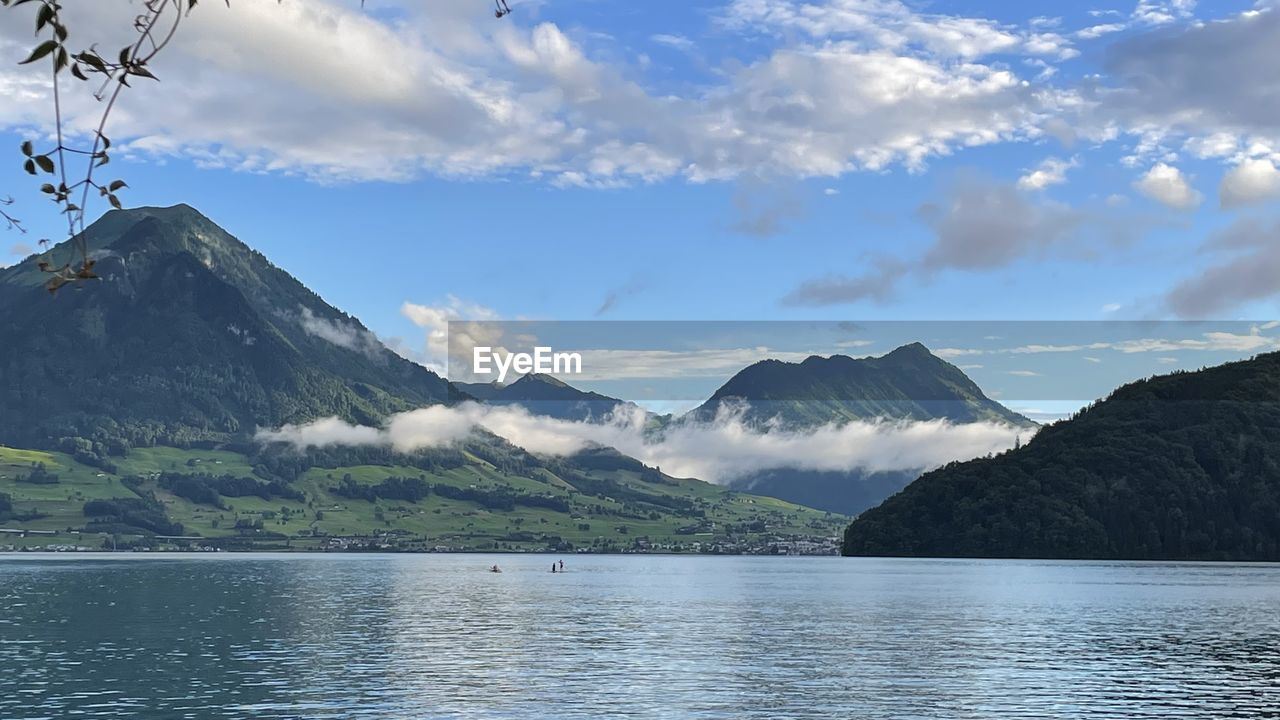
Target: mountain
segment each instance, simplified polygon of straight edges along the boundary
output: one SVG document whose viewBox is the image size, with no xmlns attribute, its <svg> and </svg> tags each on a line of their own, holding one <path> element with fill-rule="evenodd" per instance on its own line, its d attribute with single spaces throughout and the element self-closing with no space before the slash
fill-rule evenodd
<svg viewBox="0 0 1280 720">
<path fill-rule="evenodd" d="M 310 447 L 255 441 L 255 429 L 334 417 L 375 427 L 393 412 L 458 402 L 470 397 L 440 377 L 388 351 L 358 320 L 341 312 L 189 206 L 110 212 L 88 229 L 85 238 L 102 279 L 48 293 L 36 257 L 0 271 L 0 526 L 45 534 L 33 538 L 5 537 L 24 547 L 107 541 L 110 546 L 171 544 L 158 536 L 192 536 L 181 543 L 234 549 L 555 550 L 787 551 L 791 547 L 833 549 L 843 518 L 776 500 L 737 493 L 697 480 L 671 477 L 624 456 L 596 448 L 568 458 L 534 456 L 482 430 L 455 444 L 405 453 L 383 445 Z M 565 389 L 536 377 L 513 384 L 526 399 L 569 397 Z M 55 266 L 70 258 L 65 244 L 51 250 Z M 577 393 L 574 400 L 593 410 L 602 399 Z"/>
<path fill-rule="evenodd" d="M 913 342 L 880 357 L 857 359 L 846 356 L 810 357 L 798 364 L 769 359 L 753 364 L 733 377 L 691 415 L 702 422 L 713 419 L 719 411 L 745 402 L 750 406 L 743 417 L 748 423 L 763 424 L 775 419 L 790 427 L 810 427 L 833 423 L 882 418 L 919 421 L 943 419 L 958 423 L 989 421 L 1031 428 L 1036 424 L 990 399 L 960 369 L 931 353 L 923 344 Z"/>
<path fill-rule="evenodd" d="M 618 409 L 628 410 L 636 408 L 634 404 L 592 392 L 579 390 L 551 376 L 543 374 L 529 374 L 508 385 L 501 385 L 497 383 L 454 383 L 458 388 L 469 395 L 487 404 L 517 406 L 524 408 L 533 414 L 575 421 L 602 421 Z"/>
<path fill-rule="evenodd" d="M 1280 561 L 1280 353 L 1203 370 L 1156 377 L 1128 385 L 1070 419 L 1045 428 L 1026 446 L 990 459 L 955 464 L 927 473 L 899 494 L 858 518 L 846 530 L 843 549 L 845 555 L 1267 561 Z"/>
<path fill-rule="evenodd" d="M 739 410 L 746 423 L 768 429 L 770 421 L 778 421 L 785 429 L 802 430 L 833 423 L 881 419 L 910 421 L 945 420 L 957 423 L 996 422 L 1032 429 L 1036 424 L 990 399 L 960 369 L 932 354 L 923 344 L 913 342 L 878 358 L 855 359 L 845 356 L 811 357 L 798 364 L 766 359 L 736 374 L 689 417 L 702 422 L 712 421 L 721 410 Z M 925 468 L 870 473 L 858 470 L 846 472 L 824 472 L 782 468 L 765 470 L 734 480 L 729 487 L 842 514 L 855 515 L 874 506 L 911 483 Z"/>
<path fill-rule="evenodd" d="M 85 231 L 101 282 L 63 289 L 53 298 L 41 287 L 47 276 L 38 270 L 36 256 L 0 272 L 0 408 L 0 440 L 44 448 L 89 443 L 97 447 L 203 443 L 249 433 L 258 425 L 275 426 L 334 414 L 354 422 L 375 423 L 390 412 L 457 400 L 461 395 L 439 376 L 390 352 L 357 320 L 332 307 L 292 277 L 187 205 L 110 212 Z M 58 264 L 68 251 L 64 244 L 50 251 Z"/>
</svg>

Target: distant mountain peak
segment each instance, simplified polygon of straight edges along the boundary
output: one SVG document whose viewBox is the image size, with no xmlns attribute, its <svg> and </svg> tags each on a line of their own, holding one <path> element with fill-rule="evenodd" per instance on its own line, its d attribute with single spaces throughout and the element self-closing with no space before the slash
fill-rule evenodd
<svg viewBox="0 0 1280 720">
<path fill-rule="evenodd" d="M 900 346 L 889 353 L 885 357 L 924 356 L 933 357 L 937 357 L 927 346 L 920 342 L 914 342 Z"/>
<path fill-rule="evenodd" d="M 518 379 L 512 386 L 520 385 L 522 383 L 530 383 L 543 384 L 559 388 L 571 388 L 568 384 L 550 375 L 538 373 L 529 373 Z"/>
<path fill-rule="evenodd" d="M 933 354 L 924 344 L 918 342 L 906 344 L 881 357 L 853 358 L 845 355 L 811 356 L 798 364 L 772 359 L 755 363 L 733 376 L 704 405 L 692 412 L 691 418 L 705 420 L 713 419 L 725 402 L 748 404 L 748 421 L 763 422 L 778 418 L 791 425 L 807 426 L 882 418 L 898 420 L 929 420 L 942 419 L 958 422 L 996 421 L 1021 426 L 1035 426 L 1031 421 L 986 397 L 980 388 L 958 368 Z"/>
<path fill-rule="evenodd" d="M 635 408 L 635 404 L 594 392 L 581 390 L 547 374 L 530 373 L 505 386 L 494 383 L 454 383 L 458 388 L 477 400 L 496 406 L 518 406 L 534 414 L 576 421 L 603 421 L 620 409 Z"/>
</svg>

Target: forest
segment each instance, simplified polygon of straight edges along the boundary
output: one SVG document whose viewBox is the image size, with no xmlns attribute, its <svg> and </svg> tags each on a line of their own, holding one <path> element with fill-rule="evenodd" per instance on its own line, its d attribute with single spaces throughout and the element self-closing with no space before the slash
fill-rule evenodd
<svg viewBox="0 0 1280 720">
<path fill-rule="evenodd" d="M 926 474 L 895 496 L 856 519 L 844 533 L 844 555 L 893 556 L 1280 561 L 1280 353 L 1217 367 L 1151 378 L 1127 385 L 1071 418 L 1046 428 L 1025 446 L 994 457 L 952 464 Z"/>
</svg>

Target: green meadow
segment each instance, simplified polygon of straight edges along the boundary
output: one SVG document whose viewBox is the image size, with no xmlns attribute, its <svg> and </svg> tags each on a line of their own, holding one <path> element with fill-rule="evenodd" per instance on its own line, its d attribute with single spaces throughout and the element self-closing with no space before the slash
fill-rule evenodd
<svg viewBox="0 0 1280 720">
<path fill-rule="evenodd" d="M 11 497 L 12 510 L 0 529 L 43 532 L 24 536 L 9 531 L 0 543 L 20 548 L 74 545 L 84 547 L 132 546 L 291 550 L 370 549 L 416 551 L 542 550 L 707 552 L 770 551 L 774 546 L 799 541 L 822 542 L 836 537 L 848 519 L 774 499 L 732 492 L 701 481 L 647 477 L 628 470 L 591 471 L 592 490 L 611 488 L 608 492 L 584 491 L 541 467 L 528 478 L 506 473 L 473 456 L 465 466 L 434 474 L 408 466 L 364 465 L 309 469 L 288 485 L 305 498 L 220 497 L 218 505 L 194 502 L 161 486 L 160 473 L 255 477 L 247 458 L 234 452 L 160 447 L 135 449 L 115 461 L 114 473 L 80 464 L 67 454 L 0 447 L 0 492 Z M 514 509 L 493 509 L 473 500 L 445 497 L 435 490 L 418 500 L 350 498 L 334 491 L 347 476 L 359 487 L 374 487 L 390 478 L 417 478 L 434 487 L 560 499 L 569 510 L 515 504 Z M 95 532 L 83 510 L 89 500 L 154 497 L 169 521 L 182 525 L 182 536 L 200 540 L 157 539 L 141 528 L 113 528 L 111 532 Z M 39 467 L 58 480 L 47 485 L 18 481 Z"/>
</svg>

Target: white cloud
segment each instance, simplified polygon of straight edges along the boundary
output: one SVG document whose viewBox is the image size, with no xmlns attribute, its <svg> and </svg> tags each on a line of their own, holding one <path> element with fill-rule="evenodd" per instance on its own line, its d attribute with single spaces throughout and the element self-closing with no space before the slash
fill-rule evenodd
<svg viewBox="0 0 1280 720">
<path fill-rule="evenodd" d="M 1184 149 L 1201 159 L 1231 157 L 1239 152 L 1241 140 L 1240 136 L 1231 132 L 1217 132 L 1210 135 L 1190 137 L 1183 145 Z"/>
<path fill-rule="evenodd" d="M 871 340 L 848 340 L 835 343 L 835 346 L 844 349 L 858 349 L 868 347 L 876 344 L 876 342 Z"/>
<path fill-rule="evenodd" d="M 401 305 L 401 314 L 426 332 L 425 350 L 419 361 L 425 366 L 439 374 L 446 375 L 454 358 L 469 358 L 472 349 L 477 345 L 501 348 L 502 336 L 502 326 L 494 322 L 499 319 L 498 314 L 491 309 L 448 295 L 444 304 L 431 306 L 406 302 Z M 466 380 L 465 373 L 460 374 L 456 371 L 465 369 L 468 364 L 462 363 L 462 368 L 454 368 L 453 380 Z"/>
<path fill-rule="evenodd" d="M 1135 188 L 1144 195 L 1173 209 L 1182 210 L 1193 210 L 1199 207 L 1203 199 L 1203 195 L 1191 186 L 1186 176 L 1177 168 L 1164 163 L 1157 163 L 1138 181 L 1134 184 Z"/>
<path fill-rule="evenodd" d="M 1113 347 L 1123 353 L 1165 352 L 1185 350 L 1221 352 L 1259 352 L 1280 349 L 1280 339 L 1254 334 L 1244 334 L 1225 332 L 1211 332 L 1203 334 L 1203 339 L 1183 339 L 1177 340 L 1155 339 L 1145 339 L 1116 343 Z"/>
<path fill-rule="evenodd" d="M 1028 431 L 999 424 L 980 423 L 955 425 L 939 421 L 910 423 L 862 422 L 825 426 L 801 432 L 775 428 L 765 431 L 751 427 L 743 421 L 744 406 L 724 409 L 709 423 L 678 423 L 656 436 L 645 431 L 647 417 L 637 408 L 616 414 L 606 423 L 574 422 L 532 415 L 523 409 L 466 403 L 457 407 L 434 406 L 393 416 L 383 428 L 353 426 L 333 418 L 277 430 L 260 430 L 256 437 L 260 442 L 285 442 L 300 448 L 334 445 L 382 445 L 405 451 L 448 446 L 466 439 L 476 428 L 483 428 L 533 453 L 566 457 L 594 445 L 612 447 L 670 475 L 723 483 L 764 469 L 791 468 L 820 471 L 878 471 L 930 469 L 954 460 L 969 459 L 1012 447 L 1017 437 Z"/>
<path fill-rule="evenodd" d="M 1220 189 L 1220 200 L 1223 208 L 1233 208 L 1257 203 L 1262 201 L 1280 198 L 1280 172 L 1270 159 L 1263 158 L 1245 159 L 1224 176 Z"/>
<path fill-rule="evenodd" d="M 375 335 L 362 327 L 354 320 L 346 322 L 319 317 L 307 307 L 300 307 L 297 320 L 306 333 L 341 347 L 362 353 L 371 358 L 379 358 L 386 349 Z"/>
<path fill-rule="evenodd" d="M 681 50 L 690 50 L 697 46 L 692 40 L 685 36 L 676 34 L 655 34 L 650 38 L 653 42 Z"/>
<path fill-rule="evenodd" d="M 1140 0 L 1132 15 L 1135 21 L 1150 25 L 1163 25 L 1193 17 L 1196 0 Z"/>
<path fill-rule="evenodd" d="M 1181 136 L 1190 152 L 1226 154 L 1227 148 L 1280 137 L 1276 111 L 1258 89 L 1272 87 L 1277 12 L 1259 11 L 1126 39 L 1109 51 L 1103 75 L 1072 88 L 1051 82 L 1053 63 L 1074 56 L 1071 33 L 1042 18 L 1018 25 L 981 18 L 920 11 L 901 0 L 730 0 L 718 21 L 728 30 L 767 38 L 770 44 L 733 49 L 709 82 L 672 91 L 665 83 L 646 84 L 645 67 L 595 49 L 591 33 L 516 16 L 497 24 L 481 5 L 380 0 L 377 13 L 362 12 L 355 0 L 247 1 L 199 6 L 155 67 L 164 82 L 143 84 L 127 93 L 116 118 L 121 152 L 187 157 L 204 166 L 305 175 L 319 181 L 406 180 L 421 176 L 530 176 L 561 186 L 608 187 L 673 179 L 701 182 L 745 177 L 826 177 L 899 165 L 915 170 L 966 147 L 1055 136 L 1106 141 L 1127 134 L 1139 137 L 1134 161 L 1163 158 L 1167 143 Z M 38 69 L 10 66 L 0 71 L 0 128 L 45 124 L 49 84 Z M 1195 5 L 1187 0 L 1141 0 L 1128 17 L 1078 30 L 1074 37 L 1094 38 L 1129 25 L 1150 27 L 1188 21 Z M 69 4 L 74 28 L 92 28 L 109 48 L 129 34 L 132 10 L 112 2 Z M 28 43 L 28 25 L 15 21 L 0 27 L 0 51 L 17 57 Z M 98 104 L 81 95 L 66 106 L 73 127 L 86 132 Z M 652 35 L 651 42 L 689 49 L 691 38 L 672 33 Z M 1041 188 L 1059 181 L 1053 171 L 1025 178 L 1026 187 Z"/>
<path fill-rule="evenodd" d="M 1004 350 L 998 350 L 992 352 L 1007 352 L 1015 354 L 1070 353 L 1088 349 L 1092 350 L 1110 347 L 1109 343 L 1097 343 L 1070 345 L 1031 344 Z"/>
<path fill-rule="evenodd" d="M 1098 38 L 1113 33 L 1125 30 L 1127 26 L 1123 24 L 1115 23 L 1106 23 L 1092 26 L 1080 30 L 1075 33 L 1075 37 L 1088 40 Z"/>
<path fill-rule="evenodd" d="M 1075 55 L 1069 40 L 1054 33 L 1026 30 L 987 19 L 939 14 L 918 13 L 899 0 L 828 0 L 824 2 L 800 2 L 796 0 L 732 0 L 725 21 L 730 27 L 781 32 L 800 32 L 819 40 L 855 39 L 869 46 L 903 51 L 914 50 L 936 55 L 970 60 L 993 54 L 1019 53 L 1067 58 Z M 1033 22 L 1033 26 L 1042 27 L 1046 24 Z"/>
<path fill-rule="evenodd" d="M 1208 22 L 1190 20 L 1193 2 L 1143 2 L 1134 17 L 1148 25 L 1180 24 L 1178 28 L 1160 27 L 1110 45 L 1097 83 L 1082 88 L 1079 123 L 1083 135 L 1094 136 L 1108 130 L 1137 137 L 1134 158 L 1165 160 L 1179 146 L 1200 157 L 1233 157 L 1243 148 L 1259 144 L 1278 146 L 1280 126 L 1272 89 L 1280 77 L 1276 38 L 1280 28 L 1280 15 L 1271 4 Z"/>
<path fill-rule="evenodd" d="M 836 176 L 858 169 L 878 170 L 898 163 L 919 170 L 931 156 L 949 155 L 958 148 L 1038 136 L 1037 121 L 1055 100 L 1051 93 L 1038 93 L 1010 70 L 974 63 L 951 64 L 927 58 L 905 56 L 882 50 L 868 51 L 851 41 L 832 41 L 821 45 L 784 48 L 736 73 L 729 86 L 719 90 L 720 96 L 701 107 L 691 122 L 698 135 L 688 138 L 699 148 L 687 173 L 694 181 L 735 176 L 747 168 L 773 175 L 797 177 Z"/>
<path fill-rule="evenodd" d="M 1123 306 L 1118 303 L 1109 303 L 1102 306 L 1101 311 L 1108 314 L 1118 312 Z"/>
<path fill-rule="evenodd" d="M 374 445 L 382 442 L 382 432 L 376 428 L 353 425 L 338 418 L 331 417 L 300 425 L 291 424 L 275 429 L 258 429 L 254 439 L 264 443 L 287 443 L 301 450 L 313 447 Z"/>
<path fill-rule="evenodd" d="M 933 353 L 943 358 L 955 358 L 985 355 L 1029 355 L 1053 353 L 1075 353 L 1087 351 L 1109 350 L 1126 354 L 1145 353 L 1165 353 L 1177 351 L 1229 352 L 1238 353 L 1280 350 L 1280 338 L 1261 334 L 1269 327 L 1262 325 L 1249 328 L 1250 332 L 1209 331 L 1193 338 L 1141 338 L 1114 341 L 1110 340 L 1075 344 L 1031 344 L 1014 347 L 982 349 L 978 348 L 940 348 Z M 1010 374 L 1021 374 L 1025 375 L 1026 371 L 1015 371 Z M 1085 357 L 1090 361 L 1097 361 L 1093 358 Z"/>
<path fill-rule="evenodd" d="M 987 351 L 975 349 L 957 348 L 946 347 L 933 350 L 933 354 L 941 358 L 947 359 L 978 355 L 984 354 Z"/>
<path fill-rule="evenodd" d="M 920 170 L 928 159 L 971 146 L 1040 137 L 1040 124 L 1055 113 L 1068 94 L 1027 82 L 1003 63 L 978 61 L 992 52 L 1066 57 L 1073 51 L 1061 36 L 1008 28 L 984 19 L 914 14 L 894 0 L 807 5 L 769 0 L 732 3 L 729 15 L 751 20 L 750 27 L 786 30 L 787 14 L 822 10 L 811 21 L 831 28 L 782 39 L 763 55 L 735 58 L 711 84 L 674 93 L 645 88 L 642 68 L 593 57 L 573 35 L 552 23 L 493 22 L 480 6 L 462 3 L 379 3 L 379 14 L 363 13 L 352 0 L 315 0 L 282 3 L 247 1 L 196 7 L 176 44 L 155 63 L 163 83 L 141 84 L 126 95 L 115 116 L 116 148 L 130 153 L 188 157 L 202 166 L 301 174 L 320 181 L 407 180 L 426 174 L 449 176 L 531 175 L 559 185 L 603 187 L 676 178 L 695 182 L 751 176 L 807 178 L 901 165 Z M 0 72 L 0 127 L 43 125 L 49 89 L 41 71 L 10 66 Z M 127 34 L 133 11 L 113 2 L 68 5 L 73 27 L 95 29 L 108 47 Z M 85 95 L 67 102 L 71 126 L 87 132 L 98 106 Z M 30 32 L 24 23 L 0 26 L 0 42 L 8 57 L 20 54 Z M 666 36 L 655 41 L 681 45 L 680 37 Z"/>
<path fill-rule="evenodd" d="M 1065 160 L 1058 158 L 1047 158 L 1038 167 L 1020 178 L 1017 184 L 1020 189 L 1036 191 L 1066 182 L 1066 175 L 1068 170 L 1078 167 L 1079 163 L 1076 158 Z"/>
</svg>

